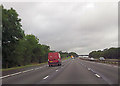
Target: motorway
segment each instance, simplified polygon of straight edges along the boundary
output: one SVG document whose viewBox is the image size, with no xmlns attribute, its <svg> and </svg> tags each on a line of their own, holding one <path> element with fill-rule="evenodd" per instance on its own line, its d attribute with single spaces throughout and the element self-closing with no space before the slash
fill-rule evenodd
<svg viewBox="0 0 120 86">
<path fill-rule="evenodd" d="M 1 77 L 3 85 L 4 84 L 118 84 L 118 66 L 107 64 L 100 63 L 89 61 L 82 60 L 78 58 L 74 59 L 68 59 L 63 61 L 61 66 L 48 67 L 48 65 L 46 64 L 40 66 L 32 67 L 28 69 L 20 70 L 13 72 L 3 72 L 3 76 Z"/>
</svg>

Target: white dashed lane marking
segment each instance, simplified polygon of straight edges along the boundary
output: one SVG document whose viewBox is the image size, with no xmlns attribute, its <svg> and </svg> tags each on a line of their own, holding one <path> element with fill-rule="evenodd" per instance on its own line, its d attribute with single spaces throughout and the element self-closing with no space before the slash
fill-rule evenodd
<svg viewBox="0 0 120 86">
<path fill-rule="evenodd" d="M 50 76 L 47 76 L 43 78 L 44 80 L 48 78 Z"/>
<path fill-rule="evenodd" d="M 99 78 L 101 77 L 97 74 L 94 74 Z"/>
</svg>

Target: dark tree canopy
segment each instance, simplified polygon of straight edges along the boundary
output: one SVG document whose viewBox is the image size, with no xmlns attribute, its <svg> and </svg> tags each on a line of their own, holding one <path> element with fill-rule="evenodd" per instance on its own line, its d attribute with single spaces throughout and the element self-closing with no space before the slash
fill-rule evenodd
<svg viewBox="0 0 120 86">
<path fill-rule="evenodd" d="M 22 19 L 18 18 L 18 15 L 16 11 L 12 8 L 8 10 L 6 9 L 4 9 L 3 5 L 2 8 L 2 51 L 3 63 L 7 63 L 4 65 L 2 65 L 8 67 L 12 64 L 9 63 L 12 63 L 11 57 L 12 59 L 13 55 L 12 56 L 14 49 L 15 51 L 15 48 L 19 40 L 20 38 L 21 40 L 24 36 L 24 32 L 21 27 L 22 27 L 21 22 L 20 24 L 21 20 Z"/>
<path fill-rule="evenodd" d="M 97 58 L 101 57 L 105 57 L 107 59 L 119 59 L 120 57 L 120 47 L 116 48 L 112 48 L 102 50 L 104 51 L 97 50 L 99 51 L 93 51 L 89 53 L 89 57 Z"/>
<path fill-rule="evenodd" d="M 31 34 L 32 35 L 26 35 L 24 34 L 24 30 L 22 30 L 21 19 L 20 19 L 18 14 L 17 13 L 13 8 L 9 9 L 6 9 L 2 6 L 0 6 L 2 9 L 2 62 L 3 68 L 7 68 L 17 66 L 25 65 L 33 63 L 41 63 L 47 61 L 47 57 L 50 47 L 46 45 L 42 45 L 39 43 L 39 39 L 35 36 Z"/>
</svg>

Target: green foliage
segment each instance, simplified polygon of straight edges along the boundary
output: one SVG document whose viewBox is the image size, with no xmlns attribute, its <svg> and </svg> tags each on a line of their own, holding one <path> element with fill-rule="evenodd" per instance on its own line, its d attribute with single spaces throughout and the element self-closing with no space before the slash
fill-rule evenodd
<svg viewBox="0 0 120 86">
<path fill-rule="evenodd" d="M 73 55 L 72 56 L 76 57 L 78 55 L 74 52 L 71 52 L 70 51 L 69 56 Z"/>
<path fill-rule="evenodd" d="M 59 51 L 59 52 L 61 56 L 61 58 L 63 58 L 68 57 L 72 55 L 72 56 L 76 57 L 78 55 L 74 52 L 69 52 L 71 53 L 65 52 Z"/>
<path fill-rule="evenodd" d="M 2 57 L 3 63 L 3 67 L 9 67 L 13 65 L 12 63 L 13 55 L 13 51 L 14 51 L 19 39 L 22 39 L 24 36 L 24 32 L 21 28 L 21 26 L 22 26 L 20 22 L 22 21 L 20 20 L 22 19 L 18 18 L 18 15 L 16 11 L 12 8 L 8 10 L 6 9 L 4 9 L 3 5 L 2 8 L 2 55 L 3 59 Z"/>
<path fill-rule="evenodd" d="M 92 51 L 90 54 L 89 52 L 89 57 L 97 58 L 102 57 L 104 57 L 108 59 L 119 59 L 120 55 L 120 47 L 116 48 L 112 48 L 102 50 L 104 51 L 97 50 L 99 51 Z"/>
<path fill-rule="evenodd" d="M 50 47 L 46 45 L 43 45 L 39 44 L 39 40 L 36 36 L 32 35 L 27 35 L 25 36 L 24 32 L 21 27 L 22 27 L 21 22 L 20 24 L 21 20 L 22 19 L 18 18 L 18 15 L 16 11 L 12 8 L 7 10 L 6 8 L 5 10 L 3 6 L 0 6 L 2 9 L 2 24 L 3 22 L 2 27 L 2 62 L 3 68 L 6 68 L 18 66 L 25 65 L 33 63 L 41 63 L 47 61 L 47 57 Z"/>
<path fill-rule="evenodd" d="M 40 63 L 47 62 L 48 58 L 48 53 L 51 52 L 56 52 L 54 51 L 50 51 L 50 47 L 46 45 L 43 45 L 39 43 L 39 39 L 35 36 L 31 34 L 32 35 L 25 35 L 23 29 L 22 31 L 21 19 L 17 16 L 19 16 L 16 11 L 12 8 L 10 9 L 6 9 L 2 6 L 0 6 L 0 7 L 2 10 L 2 26 L 0 22 L 0 27 L 3 29 L 0 29 L 1 32 L 2 30 L 2 64 L 3 68 L 8 68 L 20 66 L 24 65 L 28 65 L 34 63 Z M 63 58 L 67 57 L 71 55 L 76 56 L 77 54 L 73 52 L 69 53 L 68 52 L 64 52 L 60 51 L 61 57 Z M 1 13 L 0 15 L 1 17 Z"/>
</svg>

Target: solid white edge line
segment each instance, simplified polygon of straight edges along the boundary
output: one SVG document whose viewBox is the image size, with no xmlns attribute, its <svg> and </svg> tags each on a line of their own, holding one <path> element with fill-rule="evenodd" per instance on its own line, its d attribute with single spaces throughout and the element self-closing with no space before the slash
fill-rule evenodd
<svg viewBox="0 0 120 86">
<path fill-rule="evenodd" d="M 31 70 L 27 70 L 25 71 L 21 71 L 24 73 L 29 71 Z"/>
<path fill-rule="evenodd" d="M 50 76 L 47 76 L 42 79 L 46 79 Z"/>
<path fill-rule="evenodd" d="M 9 75 L 5 75 L 7 76 L 0 77 L 0 79 L 5 78 L 11 76 Z"/>
<path fill-rule="evenodd" d="M 40 68 L 35 68 L 35 70 L 38 70 Z"/>
<path fill-rule="evenodd" d="M 28 70 L 23 71 L 23 73 L 28 72 L 34 70 L 32 69 Z"/>
<path fill-rule="evenodd" d="M 32 69 L 24 71 L 11 74 L 4 76 L 0 77 L 0 79 L 5 78 L 11 76 L 17 75 L 23 73 L 34 70 Z"/>
<path fill-rule="evenodd" d="M 17 75 L 23 72 L 19 72 L 17 73 L 11 74 L 1 77 L 0 78 L 0 79 L 5 78 L 11 76 Z"/>
<path fill-rule="evenodd" d="M 94 74 L 99 78 L 101 77 L 97 74 Z"/>
<path fill-rule="evenodd" d="M 4 76 L 0 77 L 0 79 L 5 78 L 10 76 L 19 75 L 17 74 L 28 72 L 34 70 L 34 69 L 29 69 L 31 70 L 26 70 L 24 71 L 11 74 Z M 41 68 L 43 67 L 38 67 L 40 68 L 35 68 L 35 71 L 36 70 Z"/>
<path fill-rule="evenodd" d="M 91 70 L 91 68 L 88 68 L 88 70 Z"/>
<path fill-rule="evenodd" d="M 58 71 L 57 69 L 56 72 Z"/>
<path fill-rule="evenodd" d="M 19 74 L 23 72 L 17 72 L 19 73 L 10 74 L 10 76 L 18 75 Z"/>
</svg>

